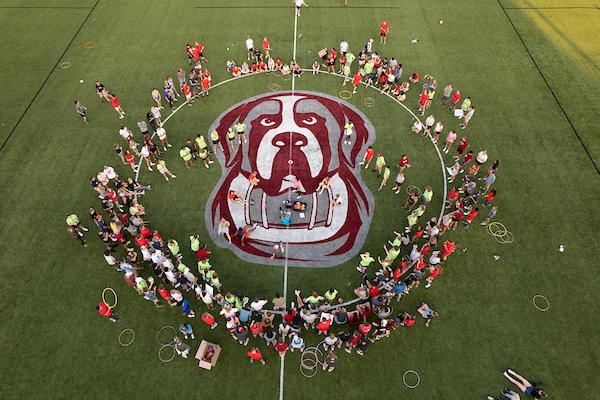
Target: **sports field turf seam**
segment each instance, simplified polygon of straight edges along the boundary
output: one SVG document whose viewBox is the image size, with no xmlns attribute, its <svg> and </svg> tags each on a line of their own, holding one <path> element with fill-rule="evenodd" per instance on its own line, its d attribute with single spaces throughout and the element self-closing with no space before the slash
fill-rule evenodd
<svg viewBox="0 0 600 400">
<path fill-rule="evenodd" d="M 508 8 L 503 7 L 502 3 L 498 0 L 497 1 L 499 5 L 523 46 L 528 55 L 551 94 L 571 128 L 571 129 L 575 134 L 597 173 L 600 177 L 600 169 L 594 160 L 592 156 L 577 130 L 559 100 L 536 61 L 509 15 L 507 11 Z"/>
<path fill-rule="evenodd" d="M 565 6 L 543 7 L 501 7 L 505 10 L 559 10 L 582 9 L 600 9 L 597 5 L 592 5 L 594 6 Z"/>
<path fill-rule="evenodd" d="M 284 9 L 291 8 L 288 6 L 237 6 L 233 5 L 231 6 L 196 6 L 195 9 Z M 311 6 L 310 9 L 400 9 L 403 7 L 395 6 Z"/>
<path fill-rule="evenodd" d="M 59 64 L 86 23 L 100 1 L 101 0 L 96 0 L 96 3 L 91 7 L 89 12 L 63 51 L 35 94 L 32 99 L 23 112 L 12 129 L 9 133 L 4 141 L 0 147 L 0 151 L 2 151 L 14 133 L 44 87 L 52 75 L 59 65 Z M 80 9 L 88 9 L 88 7 L 83 7 Z M 57 7 L 51 7 L 54 8 L 59 8 Z"/>
<path fill-rule="evenodd" d="M 90 9 L 95 7 L 91 6 L 93 7 L 80 6 L 0 6 L 0 9 Z"/>
</svg>

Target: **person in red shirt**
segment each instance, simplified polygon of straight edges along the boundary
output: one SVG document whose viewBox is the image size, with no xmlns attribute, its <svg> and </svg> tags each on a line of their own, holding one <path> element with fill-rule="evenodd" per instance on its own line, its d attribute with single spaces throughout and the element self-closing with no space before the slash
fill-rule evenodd
<svg viewBox="0 0 600 400">
<path fill-rule="evenodd" d="M 475 218 L 477 217 L 479 210 L 478 208 L 475 208 L 471 210 L 467 216 L 466 220 L 463 222 L 465 225 L 465 229 L 469 227 Z"/>
<path fill-rule="evenodd" d="M 387 36 L 389 31 L 389 26 L 387 22 L 387 21 L 384 20 L 380 25 L 379 27 L 380 29 L 380 44 L 381 44 L 385 45 L 386 43 Z"/>
<path fill-rule="evenodd" d="M 497 190 L 493 189 L 487 193 L 484 198 L 483 205 L 488 206 L 493 202 L 496 196 L 496 191 Z"/>
<path fill-rule="evenodd" d="M 366 321 L 359 325 L 359 331 L 362 335 L 366 335 L 365 336 L 369 334 L 372 328 L 372 325 L 368 322 Z"/>
<path fill-rule="evenodd" d="M 356 346 L 359 342 L 361 338 L 361 334 L 359 332 L 355 332 L 355 334 L 347 341 L 345 351 L 350 354 L 352 352 L 352 348 Z"/>
<path fill-rule="evenodd" d="M 380 292 L 379 288 L 376 284 L 375 286 L 372 286 L 369 290 L 369 295 L 371 298 L 375 298 L 379 296 Z"/>
<path fill-rule="evenodd" d="M 275 66 L 276 70 L 281 70 L 283 66 L 283 64 L 282 60 L 278 58 L 275 62 Z"/>
<path fill-rule="evenodd" d="M 120 105 L 119 101 L 116 95 L 109 93 L 108 96 L 110 100 L 113 107 L 114 107 L 115 111 L 117 111 L 120 116 L 119 119 L 123 119 L 125 116 L 125 114 L 123 110 Z"/>
<path fill-rule="evenodd" d="M 192 95 L 191 91 L 187 83 L 184 83 L 181 88 L 186 98 L 188 105 L 189 106 L 191 107 L 193 102 Z"/>
<path fill-rule="evenodd" d="M 207 312 L 203 312 L 201 316 L 201 320 L 212 329 L 214 329 L 216 328 L 218 324 L 215 319 L 211 314 Z"/>
<path fill-rule="evenodd" d="M 374 149 L 370 145 L 366 150 L 363 159 L 359 164 L 360 165 L 366 164 L 365 165 L 365 169 L 369 169 L 369 165 L 374 156 Z"/>
<path fill-rule="evenodd" d="M 442 260 L 445 261 L 455 250 L 456 245 L 454 241 L 447 240 L 443 243 L 442 248 Z"/>
<path fill-rule="evenodd" d="M 241 76 L 241 70 L 237 65 L 233 67 L 231 71 L 232 71 L 232 73 L 233 77 L 237 77 Z"/>
<path fill-rule="evenodd" d="M 207 96 L 209 95 L 210 81 L 211 80 L 204 76 L 203 76 L 201 80 L 202 92 L 202 96 Z"/>
<path fill-rule="evenodd" d="M 324 334 L 326 337 L 332 322 L 332 318 L 323 318 L 317 323 L 318 334 Z"/>
<path fill-rule="evenodd" d="M 459 157 L 469 145 L 467 138 L 463 136 L 461 139 L 459 144 L 457 148 L 457 153 Z"/>
<path fill-rule="evenodd" d="M 111 307 L 109 307 L 104 301 L 100 301 L 96 309 L 100 315 L 104 317 L 109 319 L 110 321 L 114 323 L 118 322 L 118 320 L 116 314 Z"/>
<path fill-rule="evenodd" d="M 456 107 L 461 98 L 461 94 L 459 90 L 456 90 L 453 94 L 451 98 L 451 102 L 449 108 L 449 109 L 454 110 Z"/>
<path fill-rule="evenodd" d="M 399 161 L 399 165 L 400 171 L 401 172 L 405 170 L 403 169 L 410 168 L 410 165 L 408 156 L 405 154 L 403 155 L 402 155 Z"/>
<path fill-rule="evenodd" d="M 149 242 L 148 241 L 144 236 L 140 234 L 135 239 L 137 245 L 141 248 L 146 248 L 149 246 Z"/>
<path fill-rule="evenodd" d="M 410 243 L 415 243 L 422 238 L 425 231 L 421 226 L 418 226 L 418 227 Z"/>
<path fill-rule="evenodd" d="M 433 267 L 433 266 L 429 268 L 429 275 L 426 279 L 427 285 L 426 283 L 425 288 L 427 288 L 431 287 L 432 281 L 444 271 L 441 267 Z"/>
<path fill-rule="evenodd" d="M 414 84 L 418 83 L 420 79 L 420 74 L 417 72 L 413 72 L 409 78 L 409 81 Z"/>
<path fill-rule="evenodd" d="M 207 60 L 203 55 L 204 46 L 201 44 L 197 42 L 195 42 L 194 52 L 197 53 L 198 57 L 204 62 L 207 62 Z M 197 59 L 196 60 L 197 62 Z"/>
<path fill-rule="evenodd" d="M 445 208 L 449 208 L 451 205 L 455 203 L 459 196 L 459 192 L 457 188 L 456 187 L 452 187 L 448 194 L 448 197 L 445 206 Z"/>
<path fill-rule="evenodd" d="M 132 153 L 128 150 L 126 150 L 125 153 L 124 157 L 126 162 L 128 163 L 134 172 L 135 172 L 137 168 L 135 164 L 135 159 Z"/>
<path fill-rule="evenodd" d="M 420 96 L 419 101 L 419 109 L 420 115 L 424 115 L 424 112 L 427 107 L 427 103 L 429 102 L 429 96 L 427 91 L 425 90 L 423 90 Z"/>
<path fill-rule="evenodd" d="M 270 57 L 270 50 L 271 50 L 269 41 L 268 40 L 266 37 L 264 37 L 263 42 L 263 50 L 265 54 L 266 59 L 269 59 Z"/>
<path fill-rule="evenodd" d="M 278 352 L 279 354 L 282 359 L 289 348 L 289 344 L 288 343 L 284 341 L 284 339 L 280 337 L 278 339 L 274 345 L 274 347 Z"/>
<path fill-rule="evenodd" d="M 140 229 L 140 233 L 143 237 L 147 239 L 148 238 L 152 236 L 152 232 L 151 231 L 147 226 L 143 225 L 142 226 Z"/>
<path fill-rule="evenodd" d="M 346 61 L 346 56 L 342 53 L 339 58 L 339 69 L 338 73 L 341 74 L 343 73 L 343 69 Z"/>
<path fill-rule="evenodd" d="M 266 364 L 266 362 L 263 358 L 262 354 L 256 346 L 254 346 L 246 353 L 251 363 L 254 363 L 254 361 L 257 361 L 264 365 Z"/>
<path fill-rule="evenodd" d="M 416 321 L 416 317 L 411 315 L 407 312 L 406 312 L 399 316 L 400 324 L 401 325 L 406 327 L 410 327 L 414 325 Z"/>
<path fill-rule="evenodd" d="M 260 335 L 262 338 L 263 328 L 263 322 L 257 321 L 252 321 L 252 322 L 250 325 L 250 330 L 254 338 Z"/>
<path fill-rule="evenodd" d="M 198 260 L 201 261 L 205 260 L 210 256 L 211 252 L 206 249 L 206 244 L 203 244 L 198 250 L 196 253 L 197 257 Z"/>
<path fill-rule="evenodd" d="M 362 80 L 362 75 L 358 72 L 354 74 L 353 79 L 353 92 L 351 93 L 356 93 L 357 88 Z"/>
</svg>

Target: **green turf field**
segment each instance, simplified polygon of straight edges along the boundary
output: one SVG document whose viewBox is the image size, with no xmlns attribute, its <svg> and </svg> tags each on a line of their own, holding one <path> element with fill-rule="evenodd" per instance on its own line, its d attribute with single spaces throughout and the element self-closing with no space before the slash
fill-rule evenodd
<svg viewBox="0 0 600 400">
<path fill-rule="evenodd" d="M 600 118 L 600 9 L 590 0 L 350 1 L 346 9 L 336 0 L 311 0 L 298 21 L 297 60 L 308 69 L 320 47 L 336 47 L 343 38 L 355 52 L 370 37 L 375 37 L 375 49 L 404 63 L 404 77 L 414 70 L 435 75 L 441 87 L 451 80 L 478 109 L 466 133 L 475 151 L 486 147 L 491 159 L 500 159 L 497 187 L 498 219 L 516 236 L 513 244 L 499 245 L 480 224 L 448 234 L 468 250 L 453 257 L 431 289 L 418 288 L 393 309 L 413 311 L 425 300 L 441 313 L 429 328 L 399 329 L 389 338 L 370 346 L 364 357 L 342 353 L 335 374 L 320 373 L 308 380 L 300 374 L 298 352 L 285 356 L 283 395 L 284 399 L 375 399 L 393 397 L 417 399 L 479 399 L 508 385 L 500 372 L 509 366 L 543 383 L 553 399 L 600 399 L 597 382 L 600 355 L 597 294 L 600 284 L 594 270 L 600 248 L 599 178 L 600 150 L 596 121 Z M 101 208 L 87 180 L 105 165 L 113 165 L 121 175 L 129 174 L 112 150 L 122 122 L 137 133 L 135 125 L 153 103 L 149 91 L 186 64 L 185 42 L 203 41 L 214 83 L 229 78 L 224 66 L 228 57 L 242 62 L 245 36 L 269 37 L 275 55 L 289 61 L 294 47 L 294 12 L 288 0 L 261 0 L 231 4 L 215 0 L 79 1 L 4 0 L 0 6 L 0 42 L 3 56 L 0 81 L 0 178 L 1 192 L 0 369 L 0 398 L 160 398 L 179 395 L 212 398 L 280 398 L 280 363 L 273 349 L 268 349 L 266 366 L 248 365 L 243 349 L 220 327 L 213 331 L 192 320 L 197 336 L 223 345 L 218 366 L 211 372 L 200 370 L 192 359 L 161 363 L 157 357 L 156 331 L 164 325 L 182 322 L 178 310 L 154 308 L 133 292 L 103 260 L 101 243 L 88 233 L 90 246 L 82 249 L 65 231 L 64 212 L 76 212 L 89 227 L 88 207 Z M 204 221 L 204 205 L 221 172 L 216 168 L 187 170 L 174 150 L 165 159 L 177 179 L 169 183 L 142 168 L 139 180 L 154 186 L 142 200 L 153 227 L 182 244 L 185 260 L 193 261 L 186 237 L 196 233 L 209 240 Z M 409 132 L 412 115 L 375 91 L 364 87 L 349 101 L 364 112 L 377 129 L 375 148 L 393 162 L 404 152 L 412 158 L 405 185 L 433 185 L 434 199 L 426 218 L 439 214 L 444 184 L 438 158 L 431 143 Z M 236 102 L 269 91 L 270 82 L 289 90 L 291 81 L 259 74 L 219 86 L 191 108 L 183 107 L 165 125 L 175 146 L 207 130 L 217 116 Z M 208 241 L 215 254 L 210 258 L 227 290 L 268 298 L 283 290 L 284 268 L 246 263 Z M 404 200 L 387 191 L 377 192 L 378 181 L 370 171 L 362 175 L 375 197 L 375 213 L 364 248 L 378 254 L 393 230 L 405 223 Z M 334 285 L 347 300 L 360 279 L 353 261 L 328 269 L 289 268 L 288 302 L 294 289 L 324 291 Z M 107 285 L 118 291 L 121 322 L 114 325 L 98 316 L 94 308 Z M 295 81 L 297 90 L 313 90 L 336 96 L 342 88 L 339 77 L 304 75 Z M 128 117 L 121 122 L 111 107 L 99 102 L 93 86 L 97 78 L 117 93 Z M 405 370 L 418 370 L 422 383 L 411 391 L 401 383 Z M 386 47 L 378 46 L 378 24 L 386 18 L 392 28 Z M 447 129 L 458 124 L 435 98 L 432 113 L 443 118 Z M 72 108 L 76 98 L 88 107 L 90 123 L 86 128 Z M 124 349 L 116 340 L 123 328 L 135 329 L 135 343 Z M 535 294 L 547 296 L 551 306 L 547 312 L 538 312 L 531 303 Z M 414 110 L 418 93 L 412 88 L 405 105 Z M 364 107 L 364 96 L 375 97 L 375 108 Z M 305 335 L 308 345 L 319 343 L 316 335 Z M 83 48 L 91 40 L 96 48 Z"/>
</svg>

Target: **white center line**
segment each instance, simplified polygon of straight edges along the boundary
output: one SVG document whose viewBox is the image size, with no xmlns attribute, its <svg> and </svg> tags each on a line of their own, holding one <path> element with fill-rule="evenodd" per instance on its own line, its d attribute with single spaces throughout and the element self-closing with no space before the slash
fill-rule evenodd
<svg viewBox="0 0 600 400">
<path fill-rule="evenodd" d="M 283 296 L 285 300 L 285 304 L 287 308 L 288 266 L 289 243 L 286 238 L 284 269 Z M 280 358 L 280 368 L 279 391 L 279 400 L 284 400 L 284 365 L 285 355 Z M 292 60 L 296 61 L 297 37 L 298 15 L 294 6 L 294 30 L 293 51 Z M 292 169 L 293 161 L 292 156 L 293 132 L 290 131 L 289 144 L 289 176 L 292 176 Z M 295 91 L 295 74 L 292 68 L 291 90 L 293 99 Z M 291 186 L 288 190 L 288 201 L 291 201 Z M 289 224 L 286 228 L 289 229 Z"/>
</svg>

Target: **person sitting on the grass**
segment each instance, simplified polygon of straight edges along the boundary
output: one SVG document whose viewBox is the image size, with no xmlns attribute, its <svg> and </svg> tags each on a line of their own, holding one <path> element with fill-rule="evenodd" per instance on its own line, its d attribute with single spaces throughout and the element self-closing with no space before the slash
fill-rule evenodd
<svg viewBox="0 0 600 400">
<path fill-rule="evenodd" d="M 187 358 L 189 353 L 191 349 L 191 346 L 182 341 L 182 339 L 177 336 L 175 336 L 174 341 L 174 347 L 177 353 L 178 354 L 182 356 L 183 358 Z"/>
<path fill-rule="evenodd" d="M 328 372 L 333 372 L 337 366 L 338 358 L 331 350 L 323 362 L 323 370 L 327 371 Z"/>
<path fill-rule="evenodd" d="M 182 334 L 183 334 L 185 339 L 188 339 L 188 336 L 190 336 L 192 340 L 196 338 L 195 337 L 191 324 L 187 323 L 182 323 L 179 325 L 179 329 Z"/>
</svg>

